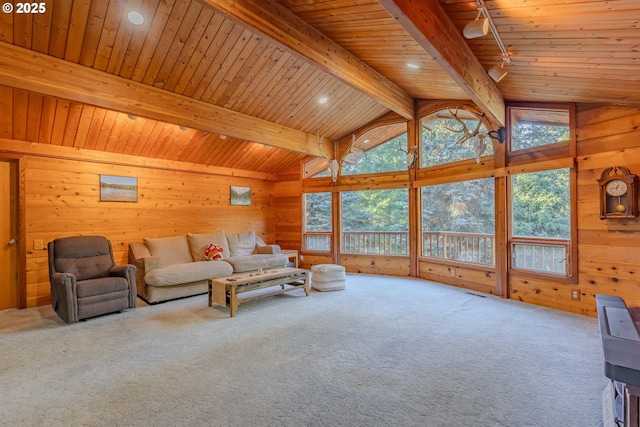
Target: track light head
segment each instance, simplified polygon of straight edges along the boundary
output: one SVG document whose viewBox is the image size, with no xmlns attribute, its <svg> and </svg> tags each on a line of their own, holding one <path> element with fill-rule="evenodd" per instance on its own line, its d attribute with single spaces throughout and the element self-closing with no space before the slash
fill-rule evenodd
<svg viewBox="0 0 640 427">
<path fill-rule="evenodd" d="M 488 74 L 496 83 L 501 81 L 509 72 L 503 68 L 506 62 L 510 63 L 511 61 L 510 56 L 502 56 L 502 60 L 500 65 L 494 65 L 488 70 Z"/>
<path fill-rule="evenodd" d="M 490 68 L 488 72 L 489 76 L 496 82 L 500 82 L 508 73 L 508 71 L 504 69 L 503 65 L 502 64 L 500 65 L 495 65 Z"/>
<path fill-rule="evenodd" d="M 468 39 L 472 39 L 482 37 L 487 35 L 489 30 L 489 22 L 487 18 L 478 18 L 473 21 L 471 21 L 464 26 L 463 33 L 464 37 Z"/>
</svg>

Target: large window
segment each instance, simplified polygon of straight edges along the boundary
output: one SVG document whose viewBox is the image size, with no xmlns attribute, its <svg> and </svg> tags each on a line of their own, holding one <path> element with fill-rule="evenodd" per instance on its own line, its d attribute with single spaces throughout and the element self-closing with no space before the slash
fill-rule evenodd
<svg viewBox="0 0 640 427">
<path fill-rule="evenodd" d="M 408 191 L 404 189 L 395 189 L 391 190 L 377 190 L 346 192 L 342 193 L 342 229 L 341 252 L 353 254 L 371 254 L 404 255 L 408 254 Z"/>
<path fill-rule="evenodd" d="M 304 195 L 304 208 L 305 212 L 304 221 L 304 250 L 308 251 L 323 252 L 331 252 L 332 226 L 332 194 L 328 192 L 320 193 L 308 193 Z"/>
<path fill-rule="evenodd" d="M 495 248 L 494 179 L 485 179 L 437 185 L 422 188 L 422 222 L 423 236 L 422 255 L 424 256 L 469 263 L 487 265 L 495 265 Z"/>
<path fill-rule="evenodd" d="M 571 229 L 570 169 L 554 170 L 516 175 L 511 177 L 512 215 L 512 233 L 511 244 L 513 268 L 565 276 L 569 274 L 569 261 Z"/>
</svg>

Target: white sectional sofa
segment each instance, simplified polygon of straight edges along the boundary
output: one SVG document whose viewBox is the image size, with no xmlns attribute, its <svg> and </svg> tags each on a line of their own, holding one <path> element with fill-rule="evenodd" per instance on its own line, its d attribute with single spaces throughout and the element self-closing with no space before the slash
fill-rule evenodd
<svg viewBox="0 0 640 427">
<path fill-rule="evenodd" d="M 208 279 L 227 276 L 237 273 L 287 266 L 288 256 L 281 254 L 279 245 L 267 245 L 252 231 L 236 234 L 226 234 L 223 230 L 211 233 L 199 234 L 189 233 L 177 236 L 158 238 L 145 238 L 143 242 L 130 242 L 128 254 L 129 263 L 136 266 L 136 283 L 138 296 L 150 304 L 172 299 L 205 293 L 207 292 Z M 205 249 L 211 242 L 223 248 L 223 260 L 209 261 L 205 260 Z"/>
</svg>

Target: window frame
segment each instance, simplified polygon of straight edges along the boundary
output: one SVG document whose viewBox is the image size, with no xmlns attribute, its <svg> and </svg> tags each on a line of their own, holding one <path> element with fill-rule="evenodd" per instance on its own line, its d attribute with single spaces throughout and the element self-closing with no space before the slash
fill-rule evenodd
<svg viewBox="0 0 640 427">
<path fill-rule="evenodd" d="M 570 221 L 570 239 L 557 239 L 545 237 L 538 238 L 532 237 L 524 237 L 514 236 L 513 214 L 512 179 L 507 179 L 507 221 L 508 227 L 507 244 L 508 252 L 507 256 L 508 274 L 512 275 L 534 277 L 543 277 L 558 282 L 577 284 L 577 175 L 575 166 L 568 167 L 569 171 Z M 566 246 L 568 259 L 566 268 L 567 270 L 565 275 L 553 274 L 541 271 L 536 271 L 514 267 L 514 257 L 513 244 L 526 243 L 549 245 Z M 542 172 L 557 169 L 565 169 L 563 168 L 542 168 L 528 173 Z"/>
<path fill-rule="evenodd" d="M 333 253 L 335 225 L 334 212 L 335 214 L 334 203 L 334 194 L 329 191 L 314 191 L 312 192 L 306 192 L 302 194 L 302 225 L 301 248 L 301 252 L 308 254 L 328 255 Z M 307 220 L 306 216 L 307 208 L 307 196 L 315 194 L 329 194 L 331 205 L 331 215 L 330 217 L 331 231 L 307 231 Z M 308 235 L 319 236 L 328 236 L 329 240 L 328 250 L 308 249 L 306 245 Z"/>
<path fill-rule="evenodd" d="M 410 195 L 409 189 L 405 187 L 399 187 L 397 188 L 363 189 L 357 189 L 338 192 L 339 204 L 339 229 L 337 233 L 339 239 L 336 243 L 338 251 L 340 255 L 357 256 L 371 256 L 394 257 L 401 257 L 405 258 L 410 257 L 411 252 L 410 223 L 409 199 Z M 364 192 L 397 191 L 406 191 L 407 199 L 407 232 L 381 231 L 365 231 L 359 232 L 345 231 L 343 217 L 345 212 L 344 203 L 344 196 L 348 193 Z M 405 245 L 406 249 L 406 253 L 395 253 L 359 252 L 347 252 L 343 246 L 345 233 L 373 233 L 374 235 L 388 233 L 406 233 Z"/>
<path fill-rule="evenodd" d="M 435 262 L 450 265 L 458 265 L 470 268 L 489 269 L 495 270 L 497 255 L 496 251 L 497 245 L 497 237 L 495 231 L 497 221 L 495 200 L 496 196 L 496 190 L 495 179 L 488 177 L 486 178 L 472 179 L 461 181 L 446 182 L 442 183 L 419 187 L 420 199 L 418 218 L 419 225 L 418 238 L 420 242 L 418 256 L 420 259 L 429 260 L 429 262 Z M 472 245 L 474 245 L 474 239 L 478 239 L 478 251 L 480 251 L 480 240 L 484 238 L 491 237 L 491 251 L 490 258 L 492 262 L 491 264 L 461 260 L 445 257 L 447 256 L 439 257 L 425 254 L 425 229 L 423 219 L 424 214 L 423 209 L 424 188 L 442 185 L 449 185 L 464 182 L 472 182 L 480 180 L 493 180 L 493 195 L 494 205 L 493 209 L 494 215 L 494 229 L 493 234 L 479 233 L 466 233 L 450 231 L 435 231 L 430 233 L 442 233 L 443 235 L 452 234 L 467 234 L 472 240 Z M 447 251 L 443 244 L 443 250 L 446 254 Z M 468 240 L 464 245 L 468 247 Z M 484 258 L 487 259 L 486 252 Z"/>
</svg>

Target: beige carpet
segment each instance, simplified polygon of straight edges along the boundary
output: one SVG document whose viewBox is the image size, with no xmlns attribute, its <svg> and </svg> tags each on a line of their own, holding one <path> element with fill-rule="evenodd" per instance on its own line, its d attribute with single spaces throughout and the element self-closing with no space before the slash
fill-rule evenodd
<svg viewBox="0 0 640 427">
<path fill-rule="evenodd" d="M 0 426 L 322 426 L 543 426 L 584 427 L 597 426 L 601 418 L 601 394 L 605 384 L 597 320 L 489 296 L 479 297 L 460 289 L 419 280 L 348 274 L 348 285 L 345 291 L 305 294 L 302 290 L 241 305 L 235 318 L 229 318 L 227 308 L 208 308 L 206 295 L 135 309 L 70 325 L 63 324 L 49 307 L 0 311 Z"/>
</svg>

